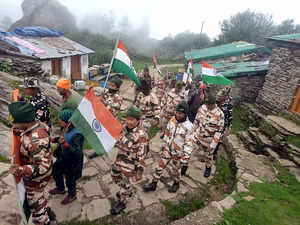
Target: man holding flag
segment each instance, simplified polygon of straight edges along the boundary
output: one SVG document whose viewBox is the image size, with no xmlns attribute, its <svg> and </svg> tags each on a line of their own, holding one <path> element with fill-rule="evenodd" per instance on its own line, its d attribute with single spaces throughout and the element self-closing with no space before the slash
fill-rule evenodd
<svg viewBox="0 0 300 225">
<path fill-rule="evenodd" d="M 141 180 L 145 165 L 144 158 L 145 158 L 146 148 L 148 144 L 148 138 L 147 134 L 144 130 L 142 125 L 140 121 L 141 115 L 141 110 L 132 106 L 128 110 L 126 114 L 126 124 L 121 133 L 116 145 L 118 152 L 116 160 L 112 166 L 111 173 L 112 178 L 115 183 L 119 185 L 120 191 L 116 195 L 118 200 L 115 206 L 111 208 L 111 214 L 114 215 L 119 214 L 126 208 L 126 204 L 128 200 L 133 194 L 133 188 L 130 179 L 135 176 L 136 181 Z"/>
<path fill-rule="evenodd" d="M 13 134 L 20 137 L 21 144 L 19 151 L 20 162 L 12 165 L 9 171 L 12 174 L 17 177 L 23 178 L 26 193 L 25 198 L 27 200 L 32 216 L 32 223 L 39 225 L 50 225 L 50 212 L 53 216 L 53 213 L 48 206 L 48 202 L 44 194 L 44 190 L 51 178 L 52 164 L 52 152 L 49 139 L 49 128 L 42 123 L 35 121 L 35 108 L 29 103 L 19 101 L 11 103 L 8 107 L 11 120 L 13 124 Z"/>
</svg>

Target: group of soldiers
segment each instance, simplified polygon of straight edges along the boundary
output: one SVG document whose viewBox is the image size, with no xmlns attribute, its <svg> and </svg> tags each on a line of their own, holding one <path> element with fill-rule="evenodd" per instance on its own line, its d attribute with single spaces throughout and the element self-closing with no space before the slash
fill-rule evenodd
<svg viewBox="0 0 300 225">
<path fill-rule="evenodd" d="M 119 185 L 120 191 L 116 193 L 117 202 L 110 210 L 112 216 L 121 213 L 126 207 L 127 202 L 134 195 L 132 180 L 138 181 L 142 179 L 145 168 L 145 158 L 149 156 L 149 139 L 147 134 L 150 126 L 158 126 L 163 134 L 159 137 L 164 141 L 160 151 L 160 159 L 157 164 L 150 183 L 143 185 L 144 192 L 155 191 L 163 172 L 166 168 L 175 183 L 167 190 L 172 193 L 176 192 L 180 187 L 181 176 L 186 175 L 191 154 L 195 151 L 204 151 L 206 167 L 204 176 L 208 178 L 211 174 L 212 160 L 224 135 L 229 135 L 232 118 L 232 100 L 230 96 L 230 86 L 219 90 L 215 87 L 203 83 L 197 78 L 191 83 L 176 82 L 176 80 L 165 77 L 156 80 L 150 76 L 149 69 L 147 66 L 139 78 L 141 85 L 136 91 L 135 103 L 126 110 L 125 121 L 121 121 L 123 128 L 115 146 L 118 152 L 115 160 L 111 167 L 111 175 L 114 182 Z M 51 174 L 62 179 L 61 171 L 51 172 L 53 151 L 51 150 L 49 129 L 51 125 L 48 98 L 41 92 L 38 79 L 33 77 L 24 79 L 25 93 L 31 97 L 26 101 L 18 101 L 9 105 L 9 110 L 12 120 L 14 134 L 21 137 L 21 158 L 24 158 L 21 165 L 12 165 L 10 172 L 15 175 L 23 177 L 27 193 L 27 198 L 32 211 L 33 223 L 41 225 L 48 225 L 53 221 L 54 213 L 48 206 L 44 193 L 44 189 L 50 179 Z M 123 81 L 118 77 L 113 77 L 109 83 L 109 87 L 98 97 L 112 114 L 117 118 L 124 100 L 119 92 Z M 61 111 L 68 110 L 75 111 L 80 101 L 71 92 L 71 81 L 62 78 L 57 84 L 57 90 L 62 98 Z M 59 138 L 62 148 L 68 148 L 69 144 L 67 138 Z M 77 198 L 69 194 L 61 204 L 67 204 Z M 64 194 L 57 188 L 50 191 L 50 194 Z M 72 193 L 76 194 L 72 185 Z M 64 122 L 68 123 L 68 116 Z M 73 175 L 77 179 L 81 176 Z"/>
</svg>

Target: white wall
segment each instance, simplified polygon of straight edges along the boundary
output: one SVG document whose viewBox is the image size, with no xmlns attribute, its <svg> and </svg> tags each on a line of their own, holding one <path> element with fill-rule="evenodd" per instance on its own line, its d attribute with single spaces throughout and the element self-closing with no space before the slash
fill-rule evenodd
<svg viewBox="0 0 300 225">
<path fill-rule="evenodd" d="M 44 71 L 49 74 L 52 75 L 52 67 L 51 60 L 43 60 L 42 62 L 41 60 L 42 66 L 41 66 L 43 70 Z"/>
<path fill-rule="evenodd" d="M 81 55 L 81 78 L 84 80 L 88 80 L 89 76 L 89 69 L 88 71 L 89 61 L 88 54 L 84 55 Z"/>
<path fill-rule="evenodd" d="M 71 80 L 71 57 L 66 57 L 62 59 L 62 76 L 66 77 L 66 78 Z"/>
</svg>

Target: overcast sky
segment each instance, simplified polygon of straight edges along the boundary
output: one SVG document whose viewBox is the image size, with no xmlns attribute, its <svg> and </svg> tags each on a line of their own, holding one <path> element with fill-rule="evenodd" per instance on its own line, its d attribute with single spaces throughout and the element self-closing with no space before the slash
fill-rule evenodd
<svg viewBox="0 0 300 225">
<path fill-rule="evenodd" d="M 249 9 L 259 12 L 272 14 L 275 22 L 279 24 L 282 20 L 289 19 L 294 19 L 296 23 L 300 24 L 300 17 L 299 8 L 296 0 L 274 1 L 252 0 L 247 1 L 229 0 L 224 1 L 220 0 L 209 0 L 207 1 L 195 0 L 108 0 L 57 0 L 69 8 L 72 13 L 75 14 L 78 21 L 84 17 L 87 13 L 94 13 L 101 10 L 112 11 L 116 18 L 120 18 L 125 15 L 129 17 L 131 22 L 137 26 L 141 24 L 145 18 L 149 18 L 151 37 L 161 39 L 169 34 L 173 35 L 188 30 L 195 32 L 200 32 L 201 28 L 201 22 L 205 20 L 203 31 L 211 38 L 216 37 L 220 32 L 219 22 L 230 17 L 233 14 Z M 0 0 L 0 16 L 7 15 L 16 19 L 22 17 L 22 12 L 20 6 L 23 0 Z"/>
</svg>

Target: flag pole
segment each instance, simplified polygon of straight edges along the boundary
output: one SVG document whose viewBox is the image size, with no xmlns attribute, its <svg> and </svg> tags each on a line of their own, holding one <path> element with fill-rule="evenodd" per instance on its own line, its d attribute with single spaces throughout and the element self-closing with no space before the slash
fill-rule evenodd
<svg viewBox="0 0 300 225">
<path fill-rule="evenodd" d="M 113 54 L 110 65 L 107 76 L 105 82 L 103 91 L 103 93 L 106 87 L 107 82 L 109 78 L 111 72 L 112 66 L 116 53 L 120 37 L 120 32 L 117 37 L 116 43 L 115 46 L 113 53 Z"/>
</svg>

